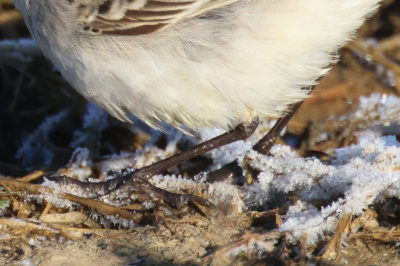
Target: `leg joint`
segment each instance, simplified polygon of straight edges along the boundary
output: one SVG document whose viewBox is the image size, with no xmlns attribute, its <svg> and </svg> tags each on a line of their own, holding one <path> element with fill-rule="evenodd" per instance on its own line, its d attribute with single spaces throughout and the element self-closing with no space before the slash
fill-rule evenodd
<svg viewBox="0 0 400 266">
<path fill-rule="evenodd" d="M 257 128 L 259 124 L 259 120 L 258 116 L 254 116 L 251 122 L 249 123 L 241 123 L 233 130 L 237 132 L 237 140 L 243 140 L 251 136 Z"/>
</svg>

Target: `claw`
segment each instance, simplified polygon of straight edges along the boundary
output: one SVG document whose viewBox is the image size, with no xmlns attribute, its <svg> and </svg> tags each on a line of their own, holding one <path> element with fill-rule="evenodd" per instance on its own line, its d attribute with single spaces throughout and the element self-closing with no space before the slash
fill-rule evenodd
<svg viewBox="0 0 400 266">
<path fill-rule="evenodd" d="M 190 202 L 197 203 L 201 205 L 212 209 L 218 212 L 221 216 L 225 217 L 225 216 L 222 212 L 216 205 L 211 202 L 210 201 L 198 196 L 187 194 L 180 194 L 166 191 L 162 189 L 156 187 L 146 181 L 142 184 L 142 189 L 146 192 L 150 194 L 154 195 L 166 202 L 167 202 L 178 207 L 185 205 L 190 201 Z"/>
<path fill-rule="evenodd" d="M 109 181 L 97 183 L 87 182 L 82 182 L 78 180 L 65 176 L 60 176 L 54 181 L 61 186 L 69 186 L 73 190 L 80 190 L 79 193 L 85 194 L 86 197 L 90 198 L 94 198 L 100 195 L 105 195 L 111 193 L 115 189 L 117 189 L 129 180 L 130 175 L 126 175 L 119 178 L 109 180 Z"/>
<path fill-rule="evenodd" d="M 79 194 L 83 194 L 89 198 L 97 198 L 101 199 L 105 197 L 115 198 L 117 194 L 121 194 L 126 191 L 141 190 L 166 202 L 178 207 L 185 205 L 189 202 L 197 203 L 208 208 L 210 208 L 218 212 L 218 214 L 224 217 L 226 217 L 217 206 L 211 202 L 201 197 L 187 194 L 180 194 L 166 191 L 156 187 L 144 179 L 133 177 L 132 173 L 121 177 L 100 183 L 82 182 L 65 176 L 61 176 L 55 181 L 62 186 L 69 186 Z"/>
</svg>

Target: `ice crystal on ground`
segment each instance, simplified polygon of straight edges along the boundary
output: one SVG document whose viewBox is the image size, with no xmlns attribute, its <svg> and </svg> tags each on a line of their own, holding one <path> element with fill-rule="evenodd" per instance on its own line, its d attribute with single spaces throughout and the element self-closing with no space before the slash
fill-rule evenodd
<svg viewBox="0 0 400 266">
<path fill-rule="evenodd" d="M 399 132 L 399 125 L 400 119 L 399 115 L 400 111 L 400 98 L 392 95 L 380 94 L 373 94 L 368 97 L 361 96 L 358 109 L 353 113 L 349 115 L 343 116 L 337 119 L 338 120 L 332 122 L 339 125 L 345 121 L 349 126 L 343 135 L 348 134 L 352 131 L 357 130 L 369 129 L 375 132 L 376 136 L 384 134 L 395 134 Z"/>
<path fill-rule="evenodd" d="M 59 195 L 65 192 L 59 187 L 57 183 L 49 180 L 45 178 L 45 180 L 43 184 L 42 185 L 44 186 L 52 189 L 52 192 L 50 193 L 46 190 L 45 189 L 41 189 L 41 193 L 40 197 L 47 201 L 45 202 L 52 203 L 55 207 L 64 208 L 68 208 L 72 210 L 73 206 L 78 206 L 78 204 L 72 202 L 61 198 Z"/>
<path fill-rule="evenodd" d="M 336 125 L 346 122 L 357 127 L 359 138 L 358 144 L 336 150 L 328 161 L 323 162 L 315 158 L 300 158 L 297 153 L 287 146 L 276 145 L 271 149 L 272 156 L 261 155 L 250 149 L 272 126 L 272 121 L 264 120 L 253 136 L 244 141 L 239 141 L 206 154 L 213 159 L 213 163 L 206 172 L 196 176 L 195 181 L 183 178 L 177 175 L 164 176 L 158 175 L 151 177 L 150 182 L 159 188 L 174 192 L 201 195 L 216 204 L 227 204 L 231 206 L 230 213 L 235 214 L 256 207 L 266 210 L 270 208 L 268 204 L 272 201 L 280 206 L 287 205 L 289 210 L 283 217 L 283 223 L 278 230 L 287 233 L 289 239 L 296 241 L 306 234 L 309 244 L 324 239 L 325 235 L 334 231 L 339 220 L 346 214 L 360 215 L 373 203 L 381 202 L 390 197 L 400 198 L 400 143 L 392 136 L 380 137 L 389 130 L 396 132 L 399 128 L 400 99 L 392 96 L 374 94 L 369 97 L 361 98 L 358 110 L 350 115 L 341 117 Z M 87 166 L 96 166 L 107 180 L 128 172 L 151 164 L 174 154 L 178 151 L 177 144 L 184 140 L 189 140 L 193 143 L 198 143 L 224 132 L 222 129 L 202 130 L 198 138 L 185 136 L 174 129 L 170 129 L 174 134 L 167 135 L 167 145 L 164 150 L 155 146 L 154 142 L 163 134 L 151 129 L 142 129 L 152 133 L 151 139 L 143 148 L 132 153 L 112 154 L 100 162 L 91 164 L 89 150 L 78 148 L 75 152 L 70 163 L 71 173 L 78 176 L 80 180 L 87 180 L 89 174 L 81 169 Z M 221 182 L 207 183 L 206 173 L 236 159 L 243 166 L 248 165 L 260 171 L 256 177 L 257 181 L 250 185 L 239 186 Z M 105 125 L 95 114 L 100 114 L 105 119 L 101 112 L 90 107 L 84 123 L 101 127 Z M 101 221 L 106 227 L 117 225 L 124 227 L 136 226 L 120 219 L 102 216 Z M 66 201 L 57 202 L 56 195 L 47 195 L 47 200 L 61 206 L 71 206 Z M 41 131 L 50 127 L 54 120 L 62 118 L 58 117 L 51 117 Z M 299 200 L 292 202 L 288 200 L 287 194 L 295 194 Z M 315 200 L 322 200 L 327 203 L 321 207 L 314 205 Z M 116 174 L 108 174 L 110 170 L 127 169 Z M 151 208 L 153 203 L 143 203 L 144 208 Z M 27 147 L 22 146 L 20 154 L 26 154 Z M 46 181 L 46 185 L 58 190 L 50 181 Z M 84 197 L 86 192 L 73 192 Z"/>
<path fill-rule="evenodd" d="M 267 133 L 273 126 L 276 122 L 276 120 L 271 120 L 265 119 L 261 121 L 259 126 L 252 136 L 247 139 L 243 141 L 238 141 L 224 146 L 218 149 L 213 150 L 207 153 L 213 160 L 213 164 L 209 170 L 212 171 L 220 168 L 220 167 L 233 161 L 240 155 L 246 151 L 251 149 L 253 145 Z M 211 129 L 204 129 L 200 131 L 200 137 L 197 141 L 197 143 L 201 143 L 226 132 L 226 130 L 219 128 L 215 128 Z M 285 130 L 281 133 L 284 134 Z"/>
<path fill-rule="evenodd" d="M 325 165 L 317 159 L 299 158 L 286 147 L 277 145 L 271 151 L 273 156 L 260 155 L 253 151 L 249 151 L 245 156 L 250 159 L 251 166 L 262 171 L 258 176 L 258 182 L 246 187 L 243 191 L 247 206 L 257 203 L 261 205 L 266 201 L 270 200 L 274 194 L 270 191 L 287 193 L 291 192 L 299 196 L 302 200 L 289 208 L 288 212 L 284 217 L 284 222 L 280 229 L 282 231 L 290 231 L 294 241 L 299 239 L 306 232 L 310 244 L 323 238 L 325 232 L 332 232 L 336 227 L 337 222 L 344 214 L 348 213 L 356 215 L 360 214 L 373 203 L 380 202 L 389 197 L 400 197 L 399 187 L 400 183 L 400 144 L 394 136 L 376 138 L 372 136 L 365 136 L 360 139 L 359 144 L 339 149 L 332 157 L 332 165 Z M 309 202 L 320 199 L 330 201 L 331 204 L 319 210 Z M 340 195 L 344 197 L 333 200 Z"/>
<path fill-rule="evenodd" d="M 226 203 L 232 206 L 236 206 L 237 209 L 231 211 L 241 212 L 244 206 L 240 190 L 237 186 L 232 185 L 221 182 L 216 182 L 212 184 L 208 183 L 198 183 L 192 180 L 183 179 L 182 177 L 178 176 L 169 176 L 155 175 L 150 181 L 154 185 L 162 189 L 183 192 L 187 194 L 200 194 L 207 195 L 209 200 L 216 204 L 222 203 Z"/>
<path fill-rule="evenodd" d="M 93 103 L 89 102 L 87 105 L 87 111 L 83 118 L 82 128 L 74 132 L 74 140 L 72 144 L 71 142 L 71 147 L 78 147 L 87 143 L 89 138 L 100 135 L 101 131 L 106 128 L 108 124 L 107 117 L 109 116 L 107 112 L 102 109 L 98 107 Z"/>
<path fill-rule="evenodd" d="M 53 152 L 51 151 L 51 147 L 48 147 L 49 139 L 49 135 L 52 130 L 64 119 L 68 116 L 69 112 L 65 110 L 49 117 L 27 138 L 19 149 L 16 154 L 16 158 L 20 159 L 23 165 L 27 167 L 31 167 L 37 165 L 43 166 L 47 166 L 51 164 L 54 156 Z"/>
<path fill-rule="evenodd" d="M 89 150 L 85 148 L 76 148 L 71 157 L 71 159 L 69 163 L 70 167 L 68 173 L 65 174 L 70 177 L 74 177 L 78 180 L 82 181 L 86 181 L 91 172 L 90 166 L 92 165 L 92 161 L 89 158 Z"/>
</svg>

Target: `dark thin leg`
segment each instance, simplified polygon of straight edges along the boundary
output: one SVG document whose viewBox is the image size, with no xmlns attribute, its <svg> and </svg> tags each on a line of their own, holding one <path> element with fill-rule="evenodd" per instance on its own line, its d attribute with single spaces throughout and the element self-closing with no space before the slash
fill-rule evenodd
<svg viewBox="0 0 400 266">
<path fill-rule="evenodd" d="M 303 102 L 302 100 L 301 102 L 294 104 L 290 106 L 287 115 L 279 119 L 270 131 L 261 139 L 253 146 L 253 150 L 265 155 L 271 155 L 270 150 L 276 141 L 283 129 L 294 114 L 298 109 Z M 209 173 L 207 180 L 212 181 L 225 180 L 230 177 L 233 178 L 238 178 L 243 177 L 243 169 L 238 164 L 237 160 L 236 160 L 223 166 L 219 169 Z M 236 179 L 236 183 L 241 184 L 244 180 L 240 181 Z"/>
<path fill-rule="evenodd" d="M 267 135 L 266 135 L 261 139 L 253 146 L 253 150 L 265 155 L 270 155 L 270 150 L 275 143 L 280 134 L 289 121 L 304 101 L 303 101 L 290 105 L 288 109 L 288 113 L 284 117 L 280 118 Z M 208 176 L 208 180 L 219 180 L 227 178 L 228 176 L 235 177 L 242 177 L 243 171 L 236 160 L 225 165 L 219 169 L 209 173 Z M 316 87 L 314 86 L 307 88 L 303 88 L 303 90 L 309 89 L 309 94 Z"/>
<path fill-rule="evenodd" d="M 253 150 L 265 155 L 270 155 L 270 150 L 275 143 L 276 141 L 283 129 L 287 124 L 292 117 L 297 111 L 304 101 L 304 100 L 300 101 L 300 102 L 290 105 L 288 109 L 288 113 L 283 117 L 279 119 L 272 129 L 270 130 L 268 134 L 258 141 L 258 143 L 253 146 Z M 314 84 L 313 86 L 309 87 L 305 87 L 301 89 L 304 90 L 308 90 L 308 94 L 309 94 L 314 90 L 315 86 Z M 319 82 L 320 78 L 316 81 Z"/>
<path fill-rule="evenodd" d="M 189 150 L 170 157 L 121 177 L 110 180 L 106 182 L 94 183 L 81 182 L 64 176 L 59 178 L 57 182 L 63 185 L 71 185 L 77 188 L 84 190 L 89 196 L 94 197 L 101 195 L 105 195 L 110 193 L 117 194 L 134 190 L 137 186 L 147 187 L 147 191 L 153 188 L 147 180 L 153 176 L 171 167 L 185 162 L 193 158 L 212 150 L 236 141 L 245 139 L 252 135 L 258 126 L 259 122 L 258 117 L 254 117 L 250 124 L 240 124 L 234 129 L 201 144 L 195 146 Z M 154 193 L 159 193 L 155 189 Z M 171 193 L 171 200 L 173 195 Z"/>
<path fill-rule="evenodd" d="M 155 195 L 159 198 L 167 202 L 178 207 L 182 207 L 182 206 L 187 204 L 190 201 L 195 202 L 206 207 L 212 208 L 213 209 L 223 216 L 222 212 L 218 209 L 216 205 L 205 199 L 194 195 L 184 194 L 179 194 L 166 191 L 162 189 L 156 187 L 147 182 L 141 186 L 141 189 L 149 194 L 151 194 Z"/>
<path fill-rule="evenodd" d="M 260 153 L 266 155 L 271 155 L 270 150 L 275 143 L 277 139 L 280 135 L 283 129 L 287 124 L 292 117 L 296 112 L 304 101 L 302 101 L 295 104 L 290 105 L 289 108 L 287 115 L 279 119 L 270 131 L 261 139 L 253 146 L 253 150 L 255 150 Z"/>
<path fill-rule="evenodd" d="M 140 168 L 141 177 L 147 179 L 154 175 L 159 173 L 164 170 L 177 165 L 185 162 L 200 155 L 202 155 L 207 152 L 223 146 L 237 141 L 246 139 L 252 135 L 258 126 L 259 120 L 257 116 L 253 118 L 252 123 L 246 124 L 242 124 L 238 125 L 235 129 L 223 134 L 203 143 L 195 146 L 187 151 L 175 155 L 146 167 Z"/>
<path fill-rule="evenodd" d="M 253 150 L 265 155 L 270 155 L 270 150 L 276 141 L 283 129 L 294 114 L 298 109 L 303 102 L 304 101 L 291 105 L 289 111 L 286 116 L 280 118 L 269 132 L 253 146 Z M 223 166 L 219 169 L 209 173 L 207 178 L 209 181 L 224 180 L 229 177 L 234 178 L 238 178 L 243 177 L 243 169 L 239 165 L 237 160 L 235 160 Z M 239 182 L 239 184 L 243 182 Z"/>
</svg>

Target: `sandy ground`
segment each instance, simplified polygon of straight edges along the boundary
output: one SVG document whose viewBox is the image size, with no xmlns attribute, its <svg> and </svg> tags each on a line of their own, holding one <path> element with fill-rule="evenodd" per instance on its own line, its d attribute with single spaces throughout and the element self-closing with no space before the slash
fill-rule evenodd
<svg viewBox="0 0 400 266">
<path fill-rule="evenodd" d="M 61 238 L 50 240 L 38 241 L 32 245 L 26 244 L 27 236 L 23 234 L 16 234 L 7 239 L 2 239 L 2 244 L 0 261 L 1 265 L 161 265 L 206 265 L 210 263 L 214 265 L 337 265 L 398 265 L 399 255 L 395 244 L 387 243 L 356 240 L 349 241 L 346 248 L 342 250 L 340 257 L 334 260 L 324 260 L 316 256 L 307 260 L 296 257 L 296 250 L 288 246 L 282 245 L 282 238 L 273 253 L 244 252 L 241 256 L 232 256 L 232 252 L 244 242 L 250 247 L 255 239 L 279 238 L 270 231 L 248 225 L 250 213 L 242 214 L 243 221 L 231 226 L 223 222 L 198 215 L 190 215 L 170 223 L 168 229 L 164 226 L 147 226 L 126 230 L 100 230 L 95 234 L 85 234 L 77 240 L 73 241 Z"/>
</svg>

